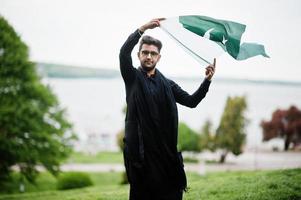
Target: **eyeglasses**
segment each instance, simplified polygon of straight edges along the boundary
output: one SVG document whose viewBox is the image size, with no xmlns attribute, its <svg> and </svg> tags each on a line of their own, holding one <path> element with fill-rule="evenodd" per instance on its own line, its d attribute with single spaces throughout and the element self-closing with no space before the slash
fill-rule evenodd
<svg viewBox="0 0 301 200">
<path fill-rule="evenodd" d="M 141 50 L 142 55 L 146 57 L 147 57 L 150 53 L 151 57 L 156 57 L 160 54 L 158 52 L 152 51 L 143 50 L 142 52 Z"/>
</svg>

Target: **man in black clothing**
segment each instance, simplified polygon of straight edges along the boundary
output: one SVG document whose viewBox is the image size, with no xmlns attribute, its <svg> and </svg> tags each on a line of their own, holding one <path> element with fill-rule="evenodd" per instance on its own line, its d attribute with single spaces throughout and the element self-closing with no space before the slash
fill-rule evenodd
<svg viewBox="0 0 301 200">
<path fill-rule="evenodd" d="M 181 200 L 183 193 L 187 186 L 186 176 L 184 169 L 182 155 L 177 150 L 178 116 L 176 102 L 192 108 L 197 106 L 200 101 L 205 97 L 215 71 L 215 58 L 213 65 L 208 66 L 205 73 L 206 77 L 203 82 L 194 94 L 190 95 L 179 87 L 174 81 L 168 79 L 155 68 L 157 63 L 161 57 L 160 52 L 162 45 L 160 41 L 149 36 L 144 36 L 141 40 L 139 48 L 138 57 L 140 61 L 140 66 L 137 70 L 132 64 L 131 52 L 145 31 L 160 26 L 160 22 L 163 18 L 154 19 L 142 26 L 129 36 L 120 51 L 120 68 L 123 79 L 125 83 L 127 108 L 125 123 L 124 154 L 124 160 L 128 179 L 130 183 L 130 200 Z"/>
</svg>

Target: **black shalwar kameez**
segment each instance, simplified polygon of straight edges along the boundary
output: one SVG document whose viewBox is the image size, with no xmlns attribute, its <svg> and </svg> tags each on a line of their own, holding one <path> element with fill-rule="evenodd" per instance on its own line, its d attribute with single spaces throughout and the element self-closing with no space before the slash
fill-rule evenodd
<svg viewBox="0 0 301 200">
<path fill-rule="evenodd" d="M 182 192 L 186 189 L 187 185 L 182 156 L 177 150 L 178 118 L 178 114 L 176 102 L 189 107 L 196 107 L 200 101 L 204 98 L 208 90 L 210 83 L 206 78 L 194 94 L 190 95 L 179 87 L 175 82 L 166 78 L 156 68 L 154 76 L 148 77 L 146 72 L 141 67 L 137 68 L 133 67 L 131 56 L 132 51 L 134 47 L 138 42 L 141 36 L 137 30 L 130 35 L 120 50 L 120 66 L 121 74 L 125 83 L 127 108 L 125 123 L 124 154 L 124 158 L 127 175 L 130 183 L 130 200 L 160 200 L 158 199 L 178 200 L 182 199 Z"/>
</svg>

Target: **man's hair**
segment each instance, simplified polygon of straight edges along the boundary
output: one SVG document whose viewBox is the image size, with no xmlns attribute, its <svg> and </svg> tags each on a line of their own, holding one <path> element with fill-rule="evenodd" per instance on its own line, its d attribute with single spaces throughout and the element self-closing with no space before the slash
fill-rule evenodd
<svg viewBox="0 0 301 200">
<path fill-rule="evenodd" d="M 162 44 L 160 40 L 157 39 L 147 35 L 143 36 L 140 42 L 139 51 L 139 53 L 142 48 L 142 45 L 145 44 L 149 45 L 153 45 L 157 47 L 159 52 L 160 52 L 161 48 L 162 48 Z"/>
</svg>

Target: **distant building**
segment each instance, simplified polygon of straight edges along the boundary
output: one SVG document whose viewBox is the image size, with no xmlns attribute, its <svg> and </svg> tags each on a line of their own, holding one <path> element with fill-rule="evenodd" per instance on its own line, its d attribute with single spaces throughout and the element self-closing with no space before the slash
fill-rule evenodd
<svg viewBox="0 0 301 200">
<path fill-rule="evenodd" d="M 75 146 L 75 150 L 78 151 L 85 152 L 91 154 L 97 154 L 98 152 L 107 151 L 118 151 L 119 149 L 117 143 L 116 134 L 114 134 L 106 132 L 96 133 L 97 132 L 93 132 L 91 133 L 87 133 L 87 138 L 84 140 L 79 140 Z"/>
</svg>

